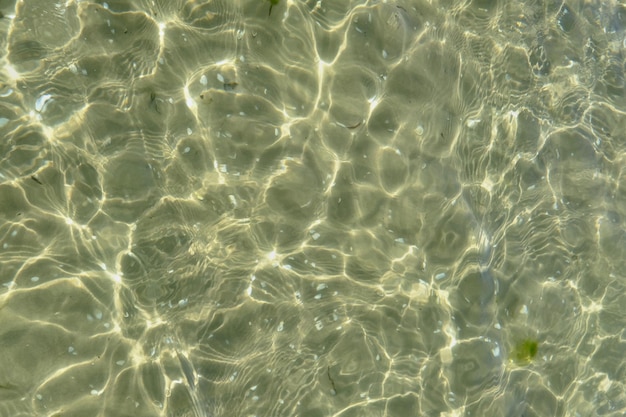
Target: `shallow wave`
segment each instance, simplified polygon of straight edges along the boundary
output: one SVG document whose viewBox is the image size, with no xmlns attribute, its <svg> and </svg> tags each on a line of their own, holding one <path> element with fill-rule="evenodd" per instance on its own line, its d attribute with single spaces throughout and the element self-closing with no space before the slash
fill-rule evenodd
<svg viewBox="0 0 626 417">
<path fill-rule="evenodd" d="M 189 1 L 19 2 L 1 18 L 0 123 L 0 280 L 1 414 L 154 416 L 273 415 L 520 415 L 624 414 L 623 370 L 613 365 L 623 348 L 624 201 L 621 183 L 624 161 L 623 7 L 612 1 L 574 6 L 556 3 L 476 2 L 282 1 L 275 5 L 259 0 Z M 539 343 L 537 357 L 518 351 L 527 341 Z"/>
</svg>

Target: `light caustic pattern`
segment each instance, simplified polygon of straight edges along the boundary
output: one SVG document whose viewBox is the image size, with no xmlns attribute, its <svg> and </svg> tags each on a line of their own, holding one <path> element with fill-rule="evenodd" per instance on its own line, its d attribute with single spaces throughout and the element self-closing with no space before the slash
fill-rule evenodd
<svg viewBox="0 0 626 417">
<path fill-rule="evenodd" d="M 626 309 L 626 193 L 623 189 L 626 93 L 624 63 L 626 9 L 614 1 L 520 2 L 512 1 L 204 0 L 31 1 L 0 4 L 0 294 L 0 416 L 464 416 L 619 416 L 626 411 L 623 358 Z"/>
</svg>

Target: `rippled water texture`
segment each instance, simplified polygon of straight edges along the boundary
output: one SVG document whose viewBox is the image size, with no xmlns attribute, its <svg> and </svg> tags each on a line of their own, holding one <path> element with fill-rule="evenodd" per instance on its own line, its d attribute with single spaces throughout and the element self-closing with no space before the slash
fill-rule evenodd
<svg viewBox="0 0 626 417">
<path fill-rule="evenodd" d="M 617 1 L 287 0 L 116 0 L 108 1 L 5 0 L 0 2 L 0 389 L 0 416 L 113 416 L 118 417 L 321 416 L 622 416 L 626 411 L 626 275 L 626 116 L 625 54 L 626 8 Z"/>
</svg>

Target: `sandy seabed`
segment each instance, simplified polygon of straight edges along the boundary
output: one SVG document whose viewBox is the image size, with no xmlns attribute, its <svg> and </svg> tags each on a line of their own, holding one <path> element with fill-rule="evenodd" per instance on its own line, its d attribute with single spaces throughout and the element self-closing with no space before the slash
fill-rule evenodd
<svg viewBox="0 0 626 417">
<path fill-rule="evenodd" d="M 0 2 L 0 416 L 108 417 L 321 416 L 622 416 L 625 412 L 626 243 L 625 136 L 626 89 L 624 52 L 626 9 L 616 1 L 583 2 L 282 0 L 273 6 L 261 0 L 167 1 L 30 1 Z"/>
</svg>

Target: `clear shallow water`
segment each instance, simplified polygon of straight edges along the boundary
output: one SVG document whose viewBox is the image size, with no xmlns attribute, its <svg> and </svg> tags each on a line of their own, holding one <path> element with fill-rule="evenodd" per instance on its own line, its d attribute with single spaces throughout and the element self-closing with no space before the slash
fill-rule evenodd
<svg viewBox="0 0 626 417">
<path fill-rule="evenodd" d="M 470 2 L 282 1 L 269 11 L 269 2 L 253 1 L 72 2 L 36 1 L 1 3 L 0 142 L 0 370 L 0 416 L 11 416 L 463 416 L 617 416 L 625 413 L 624 200 L 624 8 L 616 2 Z M 526 361 L 518 346 L 537 341 L 537 355 Z"/>
</svg>

